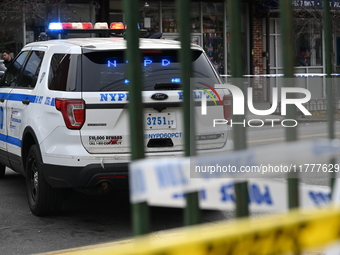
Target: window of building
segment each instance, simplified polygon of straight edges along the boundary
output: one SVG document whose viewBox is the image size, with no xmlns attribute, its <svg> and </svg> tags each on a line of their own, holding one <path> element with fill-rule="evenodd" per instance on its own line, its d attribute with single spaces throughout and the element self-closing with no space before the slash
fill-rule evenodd
<svg viewBox="0 0 340 255">
<path fill-rule="evenodd" d="M 324 69 L 323 65 L 322 28 L 316 19 L 310 18 L 294 18 L 294 48 L 296 73 L 323 73 Z M 264 66 L 269 66 L 270 70 L 266 70 L 267 73 L 274 74 L 283 74 L 283 59 L 285 52 L 285 48 L 282 42 L 282 32 L 280 28 L 280 20 L 277 18 L 271 18 L 269 24 L 269 62 Z M 294 79 L 295 86 L 305 88 L 310 90 L 313 99 L 323 98 L 325 85 L 322 77 L 305 76 Z M 285 82 L 283 77 L 276 76 L 267 79 L 267 95 L 271 94 L 270 89 L 274 87 L 279 87 L 284 86 Z M 267 49 L 266 44 L 265 36 L 263 39 L 264 49 Z M 267 62 L 267 57 L 263 59 Z M 271 100 L 268 96 L 267 100 Z"/>
<path fill-rule="evenodd" d="M 321 24 L 314 19 L 295 19 L 295 39 L 294 48 L 296 60 L 295 64 L 297 67 L 318 66 L 322 66 L 323 64 L 322 31 Z M 271 69 L 282 68 L 283 64 L 283 59 L 282 51 L 283 53 L 282 40 L 282 33 L 280 28 L 279 19 L 275 18 L 270 19 L 270 65 Z"/>
<path fill-rule="evenodd" d="M 269 64 L 271 68 L 271 69 L 281 67 L 283 66 L 282 59 L 282 41 L 281 30 L 279 24 L 279 19 L 273 18 L 271 20 L 270 18 L 269 35 L 269 53 L 270 51 L 269 58 Z M 263 38 L 264 48 L 266 48 L 265 42 L 266 44 L 266 42 L 265 38 Z"/>
<path fill-rule="evenodd" d="M 224 38 L 223 34 L 224 30 L 224 3 L 210 3 L 202 2 L 203 24 L 203 47 L 207 54 L 210 60 L 216 69 L 219 73 L 224 74 L 225 70 L 224 65 Z"/>
<path fill-rule="evenodd" d="M 171 1 L 162 1 L 162 22 L 163 32 L 166 33 L 177 33 L 178 31 L 177 24 L 177 20 L 175 3 Z"/>
<path fill-rule="evenodd" d="M 204 2 L 203 4 L 202 2 L 203 18 L 203 32 L 208 33 L 219 33 L 223 32 L 223 27 L 224 23 L 223 18 L 224 20 L 224 4 L 222 3 L 215 3 L 207 2 L 209 3 Z"/>
<path fill-rule="evenodd" d="M 163 1 L 161 2 L 162 8 L 162 23 L 163 33 L 179 33 L 178 29 L 177 18 L 175 2 L 171 1 Z M 198 2 L 191 2 L 190 5 L 191 28 L 191 32 L 194 33 L 201 33 L 200 7 L 200 3 Z M 195 42 L 198 43 L 200 42 Z"/>
<path fill-rule="evenodd" d="M 322 53 L 322 28 L 320 23 L 314 19 L 296 19 L 295 30 L 295 42 L 296 64 L 298 66 L 320 66 L 323 64 L 322 59 L 323 58 Z"/>
<path fill-rule="evenodd" d="M 191 12 L 190 11 L 191 19 L 191 32 L 194 33 L 201 33 L 201 27 L 200 10 L 200 3 L 198 2 L 191 2 L 190 6 Z M 197 42 L 198 44 L 201 42 Z"/>
<path fill-rule="evenodd" d="M 160 31 L 160 17 L 159 2 L 141 2 L 140 5 L 140 26 L 141 30 L 146 32 L 149 36 L 155 33 L 161 32 Z"/>
</svg>

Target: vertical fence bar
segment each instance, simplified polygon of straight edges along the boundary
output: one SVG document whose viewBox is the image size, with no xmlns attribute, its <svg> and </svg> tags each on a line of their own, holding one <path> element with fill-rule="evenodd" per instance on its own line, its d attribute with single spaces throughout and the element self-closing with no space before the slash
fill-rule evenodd
<svg viewBox="0 0 340 255">
<path fill-rule="evenodd" d="M 130 127 L 131 161 L 144 158 L 144 144 L 143 108 L 141 92 L 142 90 L 142 83 L 141 56 L 139 48 L 139 33 L 137 25 L 138 23 L 138 18 L 139 0 L 124 0 L 123 3 L 124 12 L 126 16 L 126 21 L 128 28 L 126 31 L 127 49 L 125 53 L 125 57 L 128 62 L 127 69 L 127 75 L 129 82 L 129 98 L 130 98 L 128 106 Z M 133 232 L 135 236 L 145 234 L 149 232 L 149 217 L 148 206 L 145 202 L 132 205 L 132 214 Z"/>
<path fill-rule="evenodd" d="M 196 155 L 195 130 L 193 109 L 193 92 L 190 84 L 190 80 L 192 72 L 192 64 L 191 49 L 190 45 L 191 41 L 190 28 L 190 0 L 176 0 L 176 8 L 178 20 L 179 36 L 181 44 L 181 48 L 179 52 L 179 57 L 181 65 L 181 80 L 183 92 L 183 111 L 185 150 L 185 156 L 189 157 Z M 186 194 L 186 206 L 184 210 L 184 225 L 193 225 L 199 223 L 200 219 L 199 198 L 198 192 L 194 192 Z"/>
<path fill-rule="evenodd" d="M 242 71 L 243 69 L 243 64 L 241 60 L 242 52 L 241 17 L 240 0 L 226 0 L 226 4 L 230 31 L 230 58 L 232 78 L 232 83 L 244 91 L 242 79 L 243 75 Z M 244 217 L 249 215 L 248 194 L 248 186 L 246 182 L 235 184 L 236 202 L 236 217 Z M 242 125 L 234 125 L 233 130 L 234 149 L 239 150 L 246 149 L 246 128 Z M 243 122 L 246 116 L 242 115 L 234 115 L 233 118 L 233 122 Z"/>
<path fill-rule="evenodd" d="M 289 87 L 295 86 L 296 85 L 292 82 L 294 77 L 294 66 L 295 59 L 294 48 L 294 36 L 293 9 L 291 1 L 284 0 L 280 0 L 280 19 L 282 31 L 282 40 L 284 52 L 283 54 L 284 80 L 284 86 Z M 295 208 L 299 206 L 298 178 L 288 178 L 288 184 L 289 208 Z M 297 140 L 297 127 L 290 127 L 285 129 L 286 133 L 286 142 Z M 292 105 L 287 105 L 287 119 L 296 119 L 297 115 L 296 106 Z"/>
<path fill-rule="evenodd" d="M 331 32 L 332 32 L 330 16 L 330 11 L 329 0 L 323 0 L 323 19 L 324 35 L 324 39 L 325 51 L 324 49 L 325 57 L 325 62 L 326 82 L 326 86 L 327 108 L 328 130 L 328 139 L 335 139 L 334 122 L 334 115 L 333 92 L 333 88 L 331 75 L 332 69 L 332 63 L 331 56 L 332 52 L 331 46 L 332 40 Z M 330 184 L 333 192 L 333 188 L 335 179 L 335 173 L 331 173 L 330 180 Z M 335 159 L 331 159 L 330 164 L 335 164 Z"/>
</svg>

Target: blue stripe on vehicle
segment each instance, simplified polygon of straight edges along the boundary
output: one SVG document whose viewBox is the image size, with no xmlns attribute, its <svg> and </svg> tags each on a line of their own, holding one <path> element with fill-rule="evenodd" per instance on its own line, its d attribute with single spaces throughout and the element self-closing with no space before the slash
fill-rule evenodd
<svg viewBox="0 0 340 255">
<path fill-rule="evenodd" d="M 16 101 L 30 100 L 31 103 L 34 103 L 36 99 L 36 96 L 34 95 L 17 94 L 15 94 L 9 93 L 9 95 L 7 99 L 7 100 Z"/>
<path fill-rule="evenodd" d="M 13 137 L 2 134 L 0 134 L 0 141 L 9 143 L 10 144 L 20 147 L 21 147 L 22 143 L 22 141 L 20 139 Z"/>
<path fill-rule="evenodd" d="M 0 98 L 4 98 L 6 100 L 15 101 L 19 101 L 28 100 L 32 103 L 49 105 L 50 106 L 54 107 L 55 105 L 55 98 L 51 97 L 47 97 L 34 95 L 21 94 L 7 93 L 0 92 Z"/>
<path fill-rule="evenodd" d="M 8 99 L 9 95 L 9 93 L 0 93 L 0 97 L 5 99 L 6 101 Z"/>
<path fill-rule="evenodd" d="M 7 143 L 18 146 L 19 147 L 21 147 L 22 141 L 19 139 L 14 137 L 8 136 L 7 137 Z"/>
<path fill-rule="evenodd" d="M 7 136 L 8 135 L 0 134 L 0 135 L 0 141 L 6 142 L 7 138 L 6 140 Z"/>
</svg>

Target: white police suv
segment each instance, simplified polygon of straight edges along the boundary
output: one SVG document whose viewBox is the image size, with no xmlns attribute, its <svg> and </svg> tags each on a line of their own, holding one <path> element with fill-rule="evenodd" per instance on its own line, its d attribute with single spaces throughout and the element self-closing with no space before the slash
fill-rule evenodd
<svg viewBox="0 0 340 255">
<path fill-rule="evenodd" d="M 1 79 L 0 87 L 0 177 L 4 177 L 6 166 L 26 177 L 28 201 L 32 213 L 38 216 L 54 213 L 61 208 L 64 188 L 76 188 L 82 190 L 106 191 L 112 188 L 128 187 L 128 164 L 130 160 L 130 137 L 128 121 L 129 83 L 126 74 L 126 62 L 123 57 L 127 42 L 122 38 L 81 38 L 77 39 L 53 40 L 30 43 L 24 47 Z M 143 73 L 143 95 L 145 123 L 145 145 L 146 157 L 174 157 L 183 156 L 184 145 L 181 103 L 183 95 L 180 89 L 180 67 L 177 56 L 180 45 L 177 41 L 153 39 L 140 39 Z M 201 47 L 192 44 L 193 60 L 193 78 L 197 79 L 194 95 L 196 99 L 197 131 L 196 138 L 198 153 L 211 154 L 227 151 L 228 125 L 213 126 L 213 119 L 229 119 L 229 94 L 223 89 L 218 75 Z M 207 115 L 202 114 L 201 97 L 207 98 Z M 202 121 L 201 116 L 207 118 Z"/>
</svg>

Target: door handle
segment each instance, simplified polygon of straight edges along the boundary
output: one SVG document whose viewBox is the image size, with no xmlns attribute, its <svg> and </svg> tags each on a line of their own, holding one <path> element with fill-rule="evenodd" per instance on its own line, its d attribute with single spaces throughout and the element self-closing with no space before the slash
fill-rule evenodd
<svg viewBox="0 0 340 255">
<path fill-rule="evenodd" d="M 26 105 L 29 105 L 30 104 L 30 100 L 23 100 L 22 103 Z"/>
<path fill-rule="evenodd" d="M 0 98 L 0 102 L 4 102 L 6 100 L 4 98 Z"/>
</svg>

